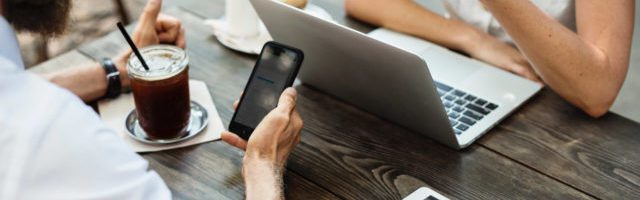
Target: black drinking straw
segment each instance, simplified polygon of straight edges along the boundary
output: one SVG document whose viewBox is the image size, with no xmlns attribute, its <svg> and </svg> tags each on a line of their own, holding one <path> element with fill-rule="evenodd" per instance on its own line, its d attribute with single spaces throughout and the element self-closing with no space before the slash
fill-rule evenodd
<svg viewBox="0 0 640 200">
<path fill-rule="evenodd" d="M 134 53 L 138 58 L 145 70 L 149 71 L 149 68 L 139 51 L 137 47 L 135 45 L 121 22 L 118 22 L 117 25 L 122 34 L 130 46 Z"/>
</svg>

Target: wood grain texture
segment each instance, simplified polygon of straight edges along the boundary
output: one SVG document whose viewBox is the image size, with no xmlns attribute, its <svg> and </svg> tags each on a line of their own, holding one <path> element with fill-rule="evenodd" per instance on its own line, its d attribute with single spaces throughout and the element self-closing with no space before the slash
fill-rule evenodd
<svg viewBox="0 0 640 200">
<path fill-rule="evenodd" d="M 640 155 L 637 150 L 640 145 L 640 125 L 636 123 L 612 113 L 598 119 L 590 118 L 580 110 L 572 106 L 548 89 L 545 89 L 526 106 L 516 114 L 509 118 L 480 141 L 482 145 L 491 149 L 563 182 L 602 199 L 640 199 Z"/>
<path fill-rule="evenodd" d="M 591 198 L 571 188 L 479 146 L 475 145 L 464 151 L 456 151 L 446 147 L 426 137 L 394 125 L 312 89 L 306 86 L 299 86 L 298 108 L 305 122 L 301 143 L 293 154 L 289 167 L 294 171 L 324 187 L 341 197 L 348 199 L 400 199 L 421 186 L 428 186 L 454 198 L 467 199 L 588 199 Z"/>
<path fill-rule="evenodd" d="M 244 199 L 244 186 L 240 170 L 243 153 L 235 148 L 220 141 L 216 141 L 211 143 L 156 153 L 152 153 L 144 154 L 143 157 L 149 161 L 151 169 L 155 170 L 164 180 L 171 190 L 173 195 L 174 199 Z M 287 171 L 284 178 L 286 195 L 287 199 L 337 199 L 337 197 L 306 179 L 292 172 Z"/>
</svg>

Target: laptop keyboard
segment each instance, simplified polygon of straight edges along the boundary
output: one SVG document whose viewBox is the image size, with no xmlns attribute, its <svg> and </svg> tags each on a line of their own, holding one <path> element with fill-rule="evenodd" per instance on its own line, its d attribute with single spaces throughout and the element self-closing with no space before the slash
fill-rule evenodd
<svg viewBox="0 0 640 200">
<path fill-rule="evenodd" d="M 442 101 L 452 126 L 457 136 L 463 133 L 494 110 L 499 106 L 486 100 L 467 93 L 440 82 L 434 81 L 439 95 Z"/>
</svg>

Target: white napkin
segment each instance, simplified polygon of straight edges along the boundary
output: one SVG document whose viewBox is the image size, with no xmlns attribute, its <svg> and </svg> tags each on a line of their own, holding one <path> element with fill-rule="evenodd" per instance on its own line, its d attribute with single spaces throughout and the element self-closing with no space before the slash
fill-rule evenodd
<svg viewBox="0 0 640 200">
<path fill-rule="evenodd" d="M 116 99 L 110 100 L 106 100 L 99 102 L 99 109 L 103 121 L 113 128 L 118 131 L 119 136 L 137 152 L 153 152 L 184 147 L 209 142 L 215 140 L 220 139 L 220 133 L 225 130 L 222 122 L 220 118 L 206 86 L 205 82 L 190 79 L 189 83 L 191 100 L 199 103 L 207 110 L 209 119 L 208 127 L 196 136 L 192 138 L 182 142 L 172 144 L 156 145 L 142 143 L 130 137 L 125 126 L 125 121 L 129 112 L 135 108 L 134 100 L 132 94 L 124 94 Z"/>
</svg>

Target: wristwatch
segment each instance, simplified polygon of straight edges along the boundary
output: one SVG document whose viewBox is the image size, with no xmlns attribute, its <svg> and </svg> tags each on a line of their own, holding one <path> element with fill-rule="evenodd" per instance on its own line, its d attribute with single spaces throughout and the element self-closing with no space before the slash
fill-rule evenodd
<svg viewBox="0 0 640 200">
<path fill-rule="evenodd" d="M 106 77 L 108 84 L 106 92 L 104 98 L 108 98 L 112 99 L 117 97 L 121 94 L 122 87 L 120 79 L 120 73 L 116 67 L 113 61 L 109 58 L 104 58 L 101 63 L 101 64 L 104 69 L 106 73 Z"/>
</svg>

